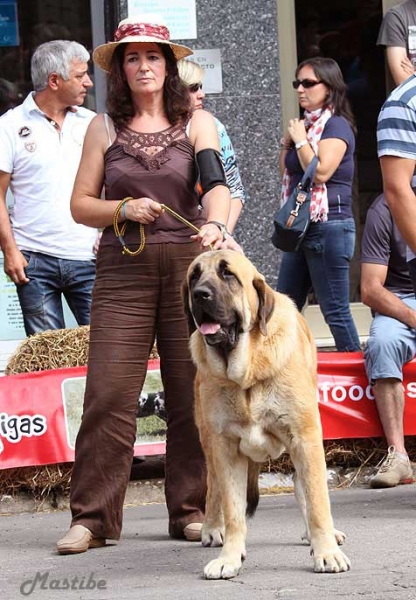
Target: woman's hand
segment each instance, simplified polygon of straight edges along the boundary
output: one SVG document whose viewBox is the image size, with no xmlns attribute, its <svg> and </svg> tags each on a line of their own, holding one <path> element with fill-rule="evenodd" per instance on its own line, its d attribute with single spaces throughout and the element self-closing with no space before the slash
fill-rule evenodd
<svg viewBox="0 0 416 600">
<path fill-rule="evenodd" d="M 228 235 L 222 243 L 220 249 L 225 249 L 232 250 L 244 255 L 244 253 L 243 249 L 231 235 Z"/>
<path fill-rule="evenodd" d="M 205 223 L 200 229 L 199 233 L 191 236 L 191 239 L 200 243 L 202 248 L 205 248 L 212 245 L 214 249 L 220 249 L 222 244 L 224 240 L 223 234 L 219 227 L 213 223 Z"/>
<path fill-rule="evenodd" d="M 125 205 L 125 215 L 128 220 L 135 221 L 144 224 L 149 224 L 155 221 L 164 211 L 160 203 L 146 197 L 129 200 Z"/>
<path fill-rule="evenodd" d="M 288 132 L 292 140 L 295 144 L 306 139 L 307 139 L 307 134 L 306 129 L 304 124 L 304 120 L 300 120 L 297 118 L 289 120 Z"/>
</svg>

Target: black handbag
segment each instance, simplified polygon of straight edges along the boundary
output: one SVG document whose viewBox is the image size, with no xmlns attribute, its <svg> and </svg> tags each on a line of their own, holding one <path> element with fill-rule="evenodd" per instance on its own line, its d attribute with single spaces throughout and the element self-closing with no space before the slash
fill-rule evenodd
<svg viewBox="0 0 416 600">
<path fill-rule="evenodd" d="M 297 251 L 306 233 L 310 223 L 310 207 L 311 197 L 314 179 L 319 158 L 315 156 L 308 165 L 300 182 L 293 190 L 285 204 L 276 213 L 274 217 L 274 232 L 271 239 L 274 246 L 279 249 L 288 252 Z"/>
</svg>

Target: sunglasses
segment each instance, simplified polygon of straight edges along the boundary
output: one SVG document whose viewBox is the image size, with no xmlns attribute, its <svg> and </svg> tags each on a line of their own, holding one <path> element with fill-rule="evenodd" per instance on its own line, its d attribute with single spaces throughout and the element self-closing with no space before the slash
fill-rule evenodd
<svg viewBox="0 0 416 600">
<path fill-rule="evenodd" d="M 317 81 L 306 79 L 300 80 L 296 79 L 292 83 L 293 88 L 297 90 L 301 84 L 305 89 L 308 89 L 313 87 L 323 82 L 321 81 Z"/>
<path fill-rule="evenodd" d="M 188 88 L 191 93 L 195 93 L 202 89 L 202 83 L 194 83 L 196 84 L 189 85 Z"/>
</svg>

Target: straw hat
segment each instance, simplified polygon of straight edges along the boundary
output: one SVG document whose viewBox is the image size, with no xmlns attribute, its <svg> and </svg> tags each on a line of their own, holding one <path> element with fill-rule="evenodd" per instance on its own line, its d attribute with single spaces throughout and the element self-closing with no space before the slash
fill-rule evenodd
<svg viewBox="0 0 416 600">
<path fill-rule="evenodd" d="M 166 44 L 170 46 L 177 60 L 193 54 L 192 50 L 184 45 L 176 44 L 170 41 L 170 32 L 160 16 L 153 14 L 144 14 L 128 18 L 121 21 L 114 35 L 114 41 L 98 46 L 93 53 L 93 62 L 108 73 L 111 68 L 111 62 L 113 54 L 118 45 L 136 42 L 151 42 L 161 44 Z"/>
</svg>

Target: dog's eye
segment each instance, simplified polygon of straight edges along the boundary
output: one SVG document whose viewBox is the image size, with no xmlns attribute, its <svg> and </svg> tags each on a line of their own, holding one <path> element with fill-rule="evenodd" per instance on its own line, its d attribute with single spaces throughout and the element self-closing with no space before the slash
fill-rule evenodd
<svg viewBox="0 0 416 600">
<path fill-rule="evenodd" d="M 233 278 L 234 280 L 235 276 L 234 273 L 229 270 L 230 269 L 225 268 L 224 270 L 223 268 L 222 274 L 224 278 Z"/>
<path fill-rule="evenodd" d="M 189 282 L 191 285 L 197 282 L 199 278 L 201 273 L 199 269 L 195 269 L 192 273 L 189 278 Z"/>
</svg>

